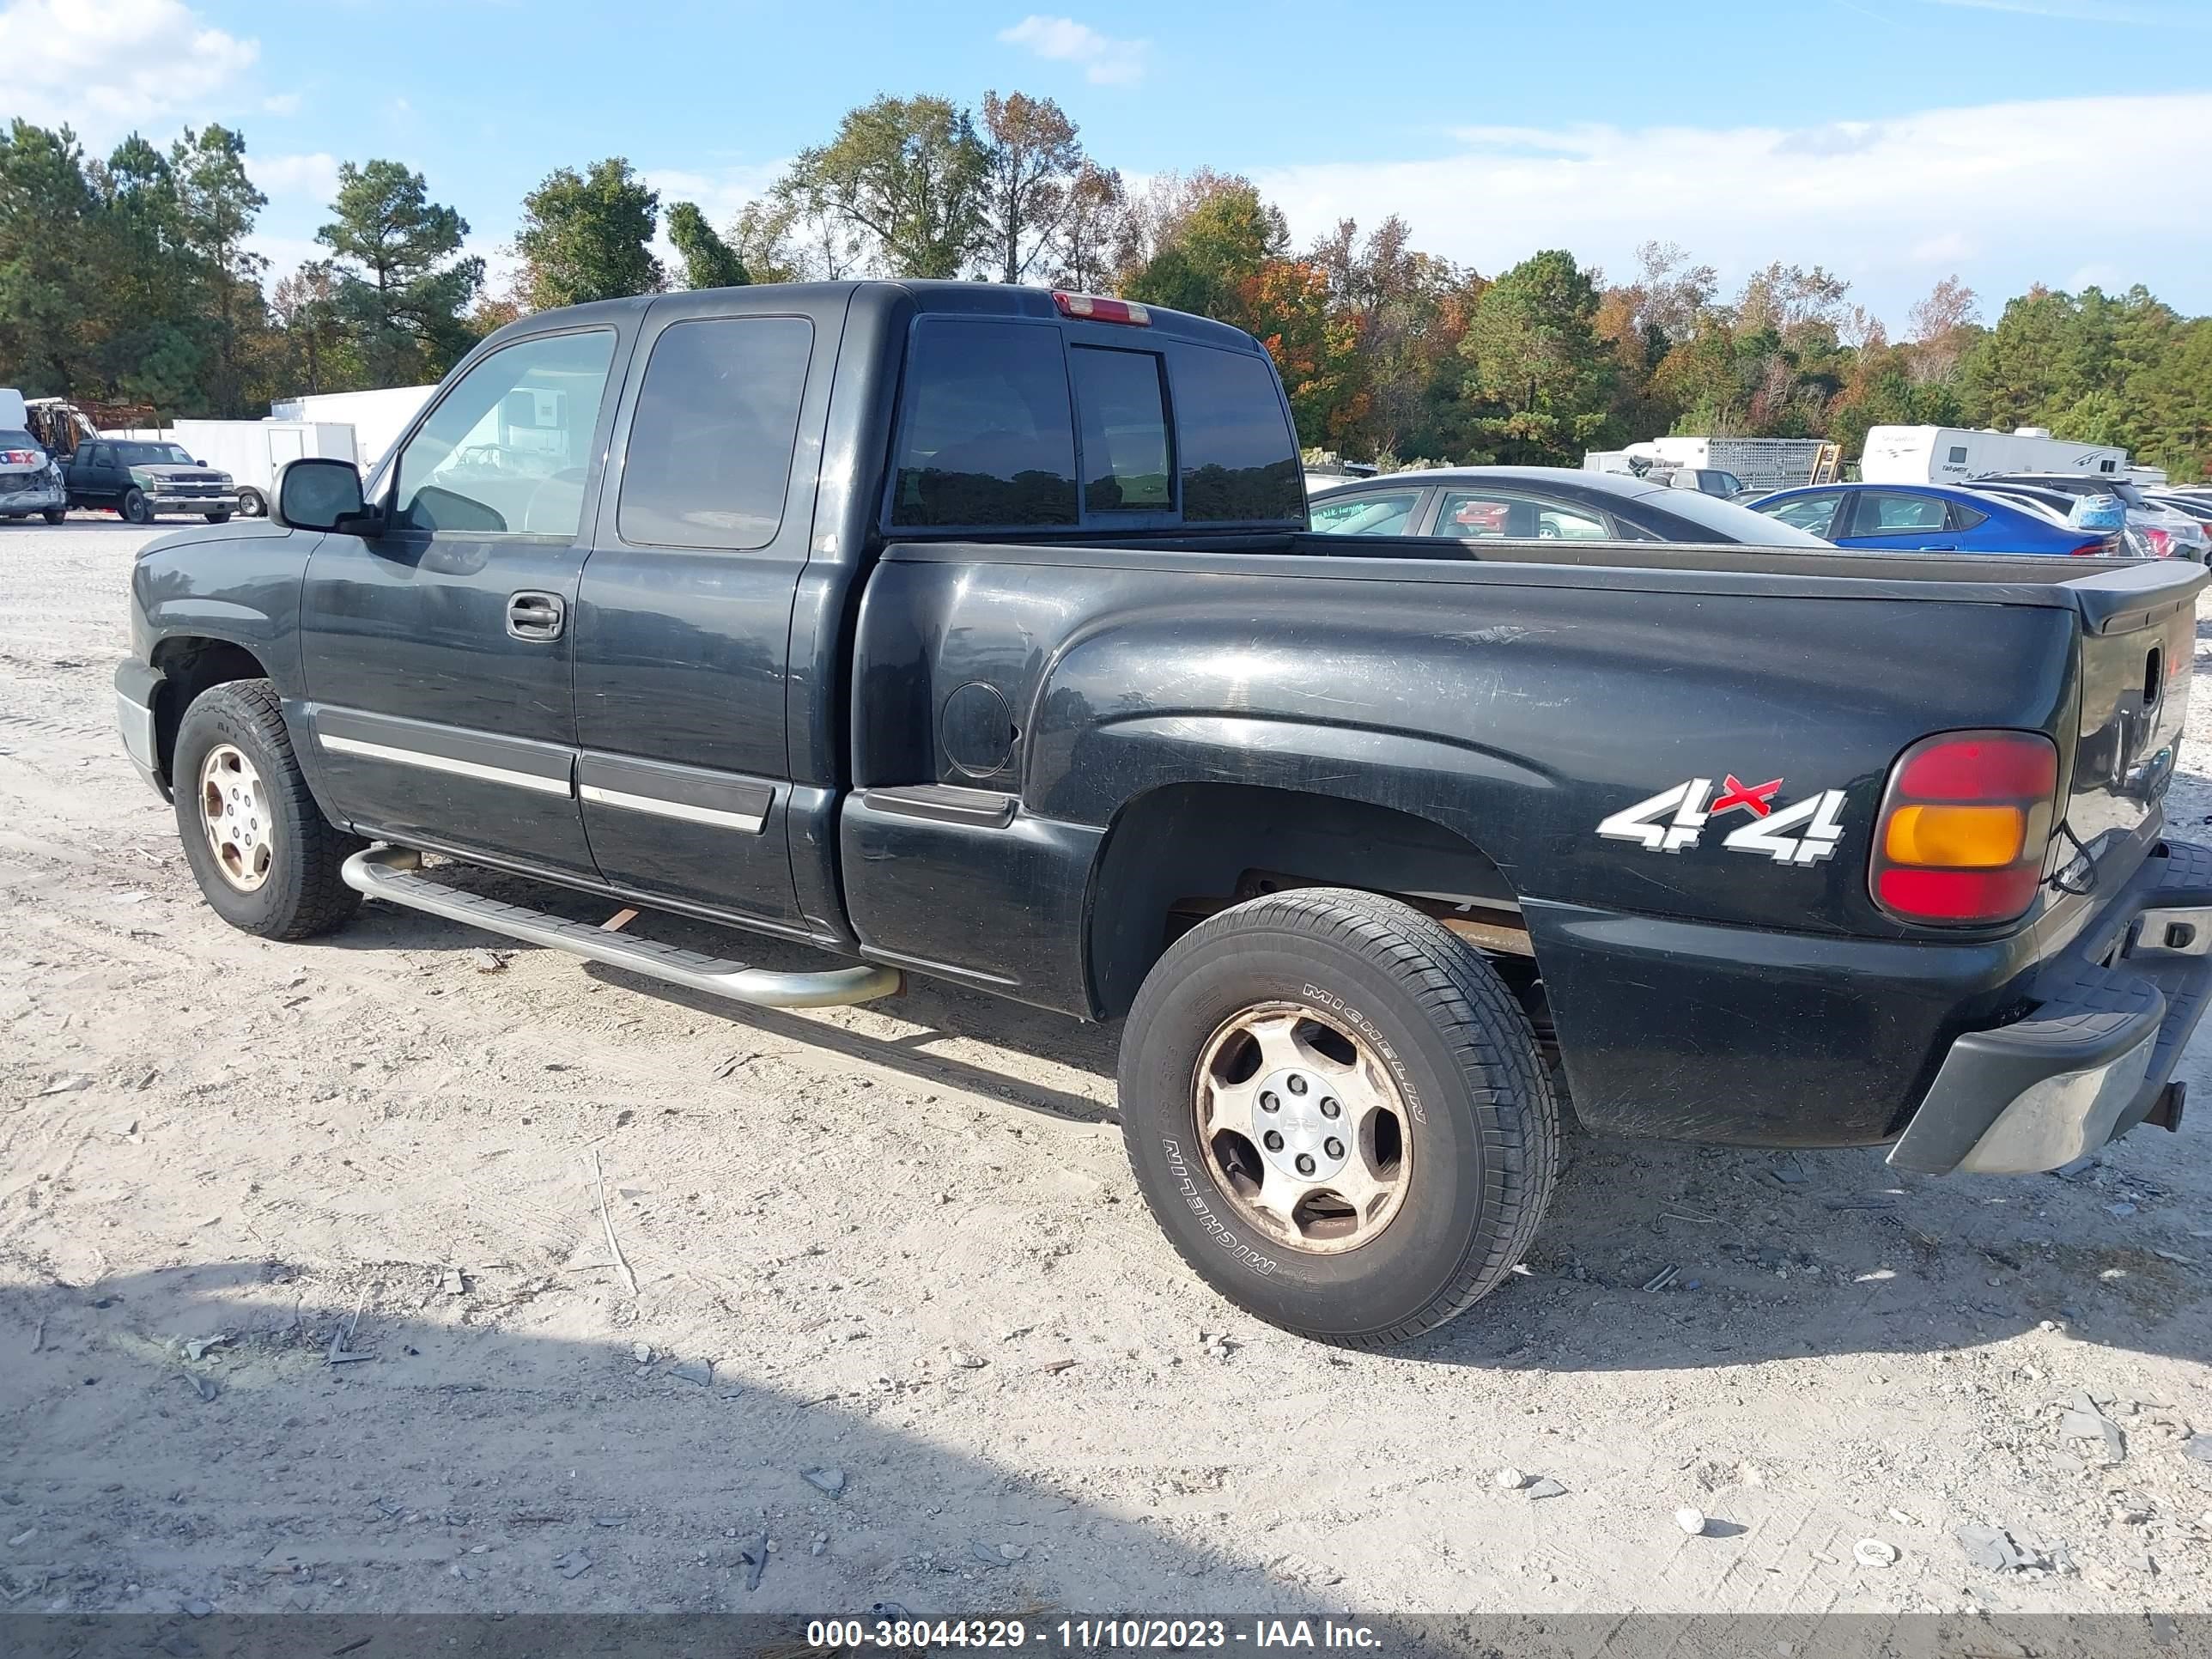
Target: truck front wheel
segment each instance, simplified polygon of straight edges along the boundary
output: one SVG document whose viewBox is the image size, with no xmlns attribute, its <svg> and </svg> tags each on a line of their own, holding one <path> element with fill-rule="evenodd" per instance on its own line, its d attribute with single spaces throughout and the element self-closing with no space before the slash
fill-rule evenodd
<svg viewBox="0 0 2212 1659">
<path fill-rule="evenodd" d="M 155 514 L 150 503 L 142 490 L 133 486 L 124 493 L 119 507 L 120 516 L 129 523 L 143 526 L 154 523 Z"/>
<path fill-rule="evenodd" d="M 202 693 L 187 709 L 177 736 L 172 768 L 175 811 L 183 847 L 205 900 L 223 919 L 244 931 L 274 939 L 296 940 L 329 931 L 352 917 L 362 896 L 344 884 L 338 872 L 344 860 L 366 843 L 331 824 L 314 801 L 299 767 L 271 682 L 254 679 L 222 683 Z"/>
<path fill-rule="evenodd" d="M 1529 1246 L 1557 1176 L 1559 1133 L 1556 1103 L 1526 1015 L 1483 957 L 1432 920 L 1401 902 L 1354 890 L 1314 888 L 1271 895 L 1214 915 L 1172 945 L 1142 985 L 1124 1030 L 1118 1081 L 1125 1141 L 1147 1204 L 1183 1259 L 1227 1298 L 1261 1319 L 1317 1340 L 1366 1349 L 1401 1343 L 1451 1319 L 1498 1285 Z"/>
<path fill-rule="evenodd" d="M 250 487 L 242 487 L 239 493 L 239 511 L 241 517 L 251 518 L 266 517 L 268 509 L 266 501 L 258 490 Z"/>
</svg>

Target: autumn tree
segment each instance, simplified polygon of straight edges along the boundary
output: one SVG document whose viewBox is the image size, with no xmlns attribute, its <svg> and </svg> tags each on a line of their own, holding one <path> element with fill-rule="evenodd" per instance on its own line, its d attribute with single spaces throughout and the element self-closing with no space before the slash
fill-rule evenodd
<svg viewBox="0 0 2212 1659">
<path fill-rule="evenodd" d="M 1122 237 L 1128 202 L 1121 173 L 1084 160 L 1066 185 L 1064 209 L 1050 240 L 1048 255 L 1051 279 L 1056 285 L 1085 292 L 1103 292 L 1111 287 L 1116 268 L 1115 253 Z"/>
<path fill-rule="evenodd" d="M 333 378 L 346 335 L 338 302 L 339 282 L 333 266 L 328 261 L 310 261 L 276 284 L 269 301 L 284 344 L 284 359 L 295 387 L 309 394 L 337 389 Z"/>
<path fill-rule="evenodd" d="M 531 307 L 537 310 L 656 292 L 665 286 L 665 275 L 649 247 L 657 226 L 659 198 L 623 157 L 602 159 L 582 175 L 569 167 L 557 168 L 524 199 L 524 219 L 515 246 L 524 262 L 523 295 Z"/>
<path fill-rule="evenodd" d="M 716 232 L 697 205 L 689 202 L 678 202 L 670 206 L 667 216 L 670 239 L 682 261 L 682 274 L 686 289 L 695 289 L 746 286 L 752 281 L 743 259 Z"/>
<path fill-rule="evenodd" d="M 1328 441 L 1343 453 L 1366 461 L 1457 451 L 1464 438 L 1455 407 L 1464 367 L 1455 352 L 1482 279 L 1413 246 L 1410 227 L 1393 215 L 1362 240 L 1356 222 L 1344 219 L 1305 256 L 1327 276 L 1332 313 L 1351 333 L 1350 383 L 1334 403 Z"/>
<path fill-rule="evenodd" d="M 382 386 L 437 378 L 465 350 L 471 339 L 462 314 L 483 281 L 483 260 L 459 253 L 469 227 L 454 209 L 429 201 L 423 176 L 395 161 L 374 159 L 364 164 L 342 163 L 332 222 L 321 228 L 317 240 L 331 250 L 345 343 L 367 386 Z"/>
<path fill-rule="evenodd" d="M 866 245 L 868 256 L 889 275 L 921 278 L 957 277 L 981 247 L 986 234 L 988 155 L 969 113 L 943 97 L 900 99 L 885 96 L 846 114 L 830 143 L 801 151 L 779 190 L 798 216 L 839 228 Z"/>
<path fill-rule="evenodd" d="M 1909 355 L 1911 374 L 1923 381 L 1948 381 L 1955 375 L 1960 359 L 1979 332 L 1979 306 L 1976 293 L 1954 274 L 1940 280 L 1929 294 L 1914 304 L 1908 314 L 1908 335 L 1912 349 Z"/>
<path fill-rule="evenodd" d="M 1152 231 L 1157 251 L 1121 285 L 1127 297 L 1243 325 L 1245 287 L 1269 261 L 1283 258 L 1288 251 L 1288 228 L 1279 210 L 1264 201 L 1255 187 L 1243 179 L 1221 179 L 1186 208 Z"/>
<path fill-rule="evenodd" d="M 986 93 L 981 109 L 986 154 L 982 184 L 981 233 L 988 249 L 985 268 L 1006 283 L 1020 283 L 1047 252 L 1073 204 L 1073 190 L 1085 161 L 1076 127 L 1054 101 L 1015 92 L 1002 99 L 996 91 Z"/>
</svg>

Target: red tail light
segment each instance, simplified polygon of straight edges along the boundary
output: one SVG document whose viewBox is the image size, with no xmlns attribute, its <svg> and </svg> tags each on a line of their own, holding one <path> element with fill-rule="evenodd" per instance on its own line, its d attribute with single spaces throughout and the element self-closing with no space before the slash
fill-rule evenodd
<svg viewBox="0 0 2212 1659">
<path fill-rule="evenodd" d="M 2104 556 L 2115 555 L 2118 550 L 2112 544 L 2115 538 L 2107 538 L 2087 542 L 2068 550 L 2070 556 Z"/>
<path fill-rule="evenodd" d="M 2160 558 L 2171 557 L 2175 551 L 2172 532 L 2155 526 L 2144 526 L 2142 532 L 2151 556 Z"/>
<path fill-rule="evenodd" d="M 1051 295 L 1060 314 L 1084 320 L 1149 327 L 1151 320 L 1147 309 L 1140 304 L 1108 297 L 1054 290 Z"/>
<path fill-rule="evenodd" d="M 1882 909 L 1904 921 L 1956 926 L 1987 925 L 2014 920 L 2026 912 L 2035 898 L 2053 823 L 2059 760 L 2055 744 L 2039 732 L 1974 731 L 1931 736 L 1908 749 L 1892 769 L 1878 820 L 1870 876 L 1871 894 Z"/>
</svg>

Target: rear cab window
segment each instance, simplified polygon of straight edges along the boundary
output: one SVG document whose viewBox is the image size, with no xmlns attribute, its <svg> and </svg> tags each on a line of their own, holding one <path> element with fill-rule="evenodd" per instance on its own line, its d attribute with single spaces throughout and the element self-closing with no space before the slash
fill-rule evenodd
<svg viewBox="0 0 2212 1659">
<path fill-rule="evenodd" d="M 1158 353 L 1074 345 L 1069 350 L 1083 454 L 1083 503 L 1087 514 L 1131 512 L 1164 514 L 1173 512 L 1175 473 L 1162 360 Z"/>
<path fill-rule="evenodd" d="M 680 319 L 665 327 L 653 344 L 629 439 L 617 507 L 617 533 L 632 545 L 751 551 L 769 546 L 781 525 L 813 339 L 813 325 L 805 317 L 763 316 Z"/>
<path fill-rule="evenodd" d="M 916 325 L 909 351 L 890 520 L 894 528 L 1071 526 L 1078 523 L 1074 427 L 1060 330 L 1051 325 L 1012 321 L 925 318 Z"/>
<path fill-rule="evenodd" d="M 1306 506 L 1296 442 L 1271 363 L 1265 356 L 1147 331 L 1089 325 L 1064 329 L 1047 321 L 924 315 L 912 327 L 901 396 L 886 520 L 890 530 L 1092 529 L 1244 525 L 1304 529 Z"/>
</svg>

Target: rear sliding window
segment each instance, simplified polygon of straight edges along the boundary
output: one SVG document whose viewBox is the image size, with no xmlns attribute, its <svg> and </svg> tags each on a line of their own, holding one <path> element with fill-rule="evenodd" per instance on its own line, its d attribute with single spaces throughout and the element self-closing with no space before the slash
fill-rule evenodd
<svg viewBox="0 0 2212 1659">
<path fill-rule="evenodd" d="M 1069 355 L 1082 430 L 1084 506 L 1091 514 L 1135 511 L 1164 514 L 1174 510 L 1169 426 L 1160 357 L 1155 353 L 1074 346 Z"/>
<path fill-rule="evenodd" d="M 908 527 L 1069 526 L 1078 521 L 1073 426 L 1060 332 L 1053 327 L 931 319 L 915 329 L 908 365 L 906 398 L 890 523 Z"/>
<path fill-rule="evenodd" d="M 1305 523 L 1305 505 L 1295 441 L 1267 359 L 1169 339 L 1134 338 L 1127 347 L 1066 343 L 1057 328 L 982 319 L 927 318 L 915 329 L 907 366 L 890 515 L 893 528 L 1073 526 L 1138 514 L 1200 523 Z M 1080 489 L 1075 441 L 1080 422 Z"/>
</svg>

